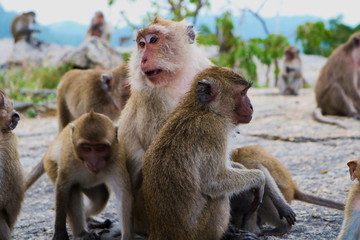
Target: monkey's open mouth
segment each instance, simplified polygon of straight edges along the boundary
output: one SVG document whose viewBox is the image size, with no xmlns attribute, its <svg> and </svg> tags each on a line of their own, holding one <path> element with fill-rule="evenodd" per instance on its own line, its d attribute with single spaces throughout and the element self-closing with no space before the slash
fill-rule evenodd
<svg viewBox="0 0 360 240">
<path fill-rule="evenodd" d="M 155 70 L 150 70 L 145 72 L 146 75 L 149 76 L 154 76 L 159 74 L 163 71 L 161 69 L 157 69 Z"/>
</svg>

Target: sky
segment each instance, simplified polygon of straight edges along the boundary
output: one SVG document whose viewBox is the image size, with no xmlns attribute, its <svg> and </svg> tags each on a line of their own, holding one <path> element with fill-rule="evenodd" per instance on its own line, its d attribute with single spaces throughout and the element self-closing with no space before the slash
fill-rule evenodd
<svg viewBox="0 0 360 240">
<path fill-rule="evenodd" d="M 94 13 L 99 10 L 103 11 L 108 22 L 117 26 L 123 26 L 126 24 L 120 14 L 121 11 L 125 11 L 127 16 L 133 23 L 137 24 L 141 23 L 141 19 L 145 16 L 146 11 L 151 8 L 150 1 L 146 0 L 116 0 L 114 5 L 109 7 L 106 0 L 9 0 L 1 0 L 0 3 L 5 10 L 18 12 L 20 13 L 32 10 L 36 12 L 37 16 L 36 18 L 38 23 L 45 25 L 69 20 L 88 25 Z M 326 20 L 337 17 L 341 14 L 343 15 L 343 23 L 353 26 L 360 24 L 360 16 L 359 12 L 360 0 L 267 0 L 210 0 L 212 6 L 210 10 L 202 10 L 201 14 L 209 12 L 219 14 L 225 10 L 231 10 L 234 14 L 238 12 L 243 8 L 249 8 L 256 12 L 260 7 L 264 1 L 265 3 L 259 12 L 260 16 L 265 17 L 303 15 L 310 15 L 322 18 Z"/>
</svg>

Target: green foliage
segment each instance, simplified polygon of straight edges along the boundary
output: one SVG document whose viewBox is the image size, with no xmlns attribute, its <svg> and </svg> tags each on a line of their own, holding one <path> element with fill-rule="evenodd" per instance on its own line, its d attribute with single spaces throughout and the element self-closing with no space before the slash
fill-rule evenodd
<svg viewBox="0 0 360 240">
<path fill-rule="evenodd" d="M 202 45 L 219 45 L 219 40 L 216 34 L 212 33 L 209 27 L 205 25 L 201 25 L 199 28 L 199 33 L 197 36 L 197 42 Z"/>
<path fill-rule="evenodd" d="M 55 97 L 51 95 L 45 99 L 40 97 L 23 96 L 21 93 L 21 89 L 34 89 L 32 90 L 48 88 L 49 89 L 55 89 L 64 73 L 68 71 L 73 68 L 71 64 L 67 64 L 54 67 L 42 67 L 35 69 L 27 71 L 13 68 L 6 71 L 0 70 L 0 89 L 6 90 L 7 94 L 11 97 L 9 98 L 20 101 L 27 101 L 38 102 L 51 100 Z"/>
<path fill-rule="evenodd" d="M 122 59 L 125 61 L 123 62 L 128 62 L 130 58 L 131 54 L 131 52 L 124 52 L 122 54 L 121 52 Z"/>
<path fill-rule="evenodd" d="M 329 56 L 333 50 L 339 46 L 347 41 L 351 34 L 360 30 L 360 24 L 354 28 L 351 27 L 342 23 L 342 16 L 338 17 L 330 20 L 327 29 L 324 22 L 309 22 L 302 25 L 298 26 L 297 31 L 297 35 L 296 40 L 301 42 L 305 54 L 312 54 L 325 56 Z"/>
<path fill-rule="evenodd" d="M 26 115 L 29 117 L 34 118 L 37 116 L 37 113 L 35 109 L 31 108 L 26 111 Z"/>
</svg>

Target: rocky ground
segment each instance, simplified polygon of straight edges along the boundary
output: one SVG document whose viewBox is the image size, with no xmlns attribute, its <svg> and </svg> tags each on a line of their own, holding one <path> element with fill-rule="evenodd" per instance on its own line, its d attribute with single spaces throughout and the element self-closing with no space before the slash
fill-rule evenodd
<svg viewBox="0 0 360 240">
<path fill-rule="evenodd" d="M 349 118 L 333 117 L 348 128 L 342 129 L 334 126 L 321 124 L 312 120 L 312 112 L 315 107 L 313 89 L 303 89 L 299 96 L 282 96 L 278 94 L 276 89 L 251 89 L 249 93 L 255 109 L 254 117 L 251 124 L 239 126 L 240 134 L 235 137 L 235 146 L 255 145 L 261 145 L 288 167 L 299 187 L 309 193 L 339 201 L 344 203 L 351 183 L 346 162 L 360 157 L 360 122 Z M 50 239 L 53 232 L 54 214 L 54 188 L 45 174 L 26 194 L 22 210 L 13 234 L 13 239 L 17 240 L 32 239 Z M 292 205 L 297 215 L 297 223 L 287 235 L 280 237 L 265 237 L 261 239 L 334 239 L 338 235 L 343 218 L 343 212 L 296 201 Z M 40 160 L 57 131 L 57 123 L 54 117 L 47 117 L 30 119 L 23 116 L 15 131 L 19 139 L 20 157 L 27 174 Z M 115 218 L 114 203 L 113 199 L 101 217 L 111 218 Z"/>
</svg>

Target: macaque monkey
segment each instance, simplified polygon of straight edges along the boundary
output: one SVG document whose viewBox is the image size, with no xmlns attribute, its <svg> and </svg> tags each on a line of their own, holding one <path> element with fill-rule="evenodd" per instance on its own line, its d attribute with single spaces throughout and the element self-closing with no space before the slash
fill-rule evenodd
<svg viewBox="0 0 360 240">
<path fill-rule="evenodd" d="M 334 208 L 340 210 L 344 210 L 344 204 L 314 196 L 309 194 L 304 193 L 298 189 L 294 180 L 293 180 L 289 171 L 281 162 L 273 157 L 263 148 L 259 146 L 247 146 L 233 150 L 232 155 L 232 160 L 243 165 L 249 169 L 259 169 L 263 171 L 266 181 L 263 201 L 258 210 L 258 214 L 246 213 L 245 209 L 248 208 L 246 201 L 246 196 L 241 195 L 237 195 L 231 199 L 232 213 L 232 223 L 239 228 L 262 235 L 282 235 L 288 232 L 296 221 L 294 213 L 288 204 L 291 204 L 292 200 L 298 200 L 327 207 Z M 258 226 L 258 222 L 257 215 L 263 221 L 275 226 L 275 229 L 261 231 Z M 250 196 L 250 204 L 253 196 Z"/>
<path fill-rule="evenodd" d="M 91 20 L 91 23 L 89 28 L 86 33 L 85 39 L 89 39 L 92 36 L 94 36 L 104 40 L 108 42 L 110 41 L 111 34 L 111 30 L 109 25 L 106 23 L 105 18 L 102 12 L 101 11 L 97 11 L 94 16 Z"/>
<path fill-rule="evenodd" d="M 355 240 L 360 239 L 360 220 L 359 222 L 360 216 L 360 184 L 359 182 L 353 185 L 350 189 L 345 207 L 345 214 L 343 222 L 339 236 L 338 235 L 337 240 Z M 347 163 L 349 170 L 351 180 L 354 181 L 355 179 L 360 180 L 360 159 L 356 161 L 351 161 Z"/>
<path fill-rule="evenodd" d="M 111 70 L 99 70 L 93 69 L 83 70 L 75 69 L 68 72 L 63 76 L 59 84 L 57 98 L 59 131 L 61 131 L 68 123 L 93 109 L 96 112 L 104 114 L 111 118 L 113 121 L 117 121 L 123 108 L 130 94 L 130 90 L 128 78 L 128 68 L 127 64 L 121 64 L 121 65 Z"/>
<path fill-rule="evenodd" d="M 315 92 L 317 104 L 318 107 L 314 113 L 314 119 L 320 122 L 341 126 L 343 125 L 322 116 L 325 115 L 335 115 L 352 117 L 356 119 L 360 120 L 360 32 L 355 32 L 346 43 L 341 45 L 333 51 L 328 60 L 321 70 L 315 87 Z"/>
<path fill-rule="evenodd" d="M 66 227 L 66 220 L 69 220 L 74 238 L 89 239 L 97 239 L 97 234 L 93 232 L 88 231 L 86 227 L 86 218 L 101 212 L 106 205 L 109 197 L 109 193 L 108 186 L 110 186 L 115 194 L 119 203 L 119 218 L 121 226 L 122 240 L 128 240 L 132 239 L 132 193 L 130 179 L 124 162 L 121 162 L 117 137 L 117 129 L 112 122 L 107 116 L 91 111 L 66 126 L 51 144 L 42 160 L 45 169 L 50 179 L 56 187 L 56 207 L 55 228 L 53 240 L 64 240 L 69 239 Z M 90 204 L 83 208 L 83 193 L 90 200 Z"/>
<path fill-rule="evenodd" d="M 0 238 L 3 240 L 11 240 L 11 234 L 21 208 L 24 192 L 24 179 L 22 166 L 19 160 L 18 149 L 18 144 L 16 135 L 11 131 L 15 129 L 20 118 L 19 114 L 13 109 L 13 105 L 10 99 L 7 98 L 4 93 L 0 91 L 0 130 L 1 128 L 0 137 Z"/>
<path fill-rule="evenodd" d="M 283 71 L 279 84 L 280 93 L 286 95 L 297 95 L 299 94 L 299 90 L 303 85 L 302 66 L 301 60 L 299 54 L 299 50 L 294 46 L 290 46 L 286 48 L 285 52 L 284 63 L 284 67 Z"/>
<path fill-rule="evenodd" d="M 35 12 L 30 11 L 32 12 L 27 12 L 20 15 L 14 18 L 11 24 L 11 32 L 13 36 L 14 40 L 15 44 L 16 43 L 21 40 L 24 40 L 28 43 L 34 46 L 39 46 L 41 42 L 37 41 L 33 36 L 34 31 L 35 32 L 40 32 L 39 30 L 34 28 L 33 26 L 36 22 L 35 19 L 36 15 Z"/>
<path fill-rule="evenodd" d="M 119 119 L 119 126 L 127 126 L 125 127 L 120 127 L 118 134 L 120 143 L 125 152 L 128 166 L 136 198 L 135 225 L 136 232 L 141 232 L 146 234 L 146 221 L 143 214 L 143 208 L 142 195 L 138 196 L 137 192 L 141 186 L 141 172 L 143 155 L 165 122 L 166 117 L 178 104 L 180 100 L 190 88 L 191 82 L 196 74 L 202 70 L 213 64 L 205 57 L 204 57 L 195 42 L 195 32 L 192 25 L 190 25 L 185 21 L 176 22 L 156 17 L 149 25 L 139 30 L 136 37 L 137 49 L 132 53 L 129 64 L 129 70 L 131 90 L 131 95 Z"/>
<path fill-rule="evenodd" d="M 143 177 L 142 193 L 144 198 L 146 214 L 149 222 L 149 240 L 159 239 L 194 240 L 219 240 L 223 235 L 229 224 L 230 210 L 229 196 L 235 193 L 256 189 L 259 200 L 254 201 L 256 209 L 262 197 L 264 184 L 264 174 L 258 169 L 243 169 L 240 164 L 231 163 L 228 151 L 228 142 L 230 134 L 239 123 L 249 123 L 252 118 L 253 108 L 247 94 L 251 84 L 239 75 L 232 71 L 224 68 L 213 66 L 199 73 L 195 78 L 190 90 L 184 97 L 179 106 L 170 114 L 164 126 L 149 147 L 144 156 L 142 173 Z"/>
</svg>

